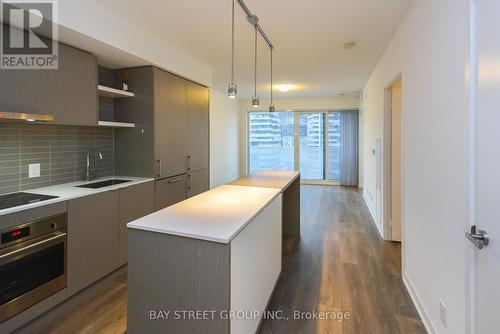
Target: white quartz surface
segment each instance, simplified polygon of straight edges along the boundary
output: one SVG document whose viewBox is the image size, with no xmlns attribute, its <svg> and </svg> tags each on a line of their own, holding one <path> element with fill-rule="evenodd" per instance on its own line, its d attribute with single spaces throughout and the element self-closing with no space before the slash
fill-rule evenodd
<svg viewBox="0 0 500 334">
<path fill-rule="evenodd" d="M 223 185 L 164 209 L 127 224 L 128 228 L 137 229 L 216 242 L 223 243 L 228 243 L 257 215 L 276 197 L 280 195 L 281 189 L 272 188 Z"/>
<path fill-rule="evenodd" d="M 246 186 L 261 187 L 278 188 L 284 191 L 295 179 L 299 177 L 300 173 L 297 171 L 264 171 L 256 171 L 253 173 L 246 176 L 240 178 L 229 183 L 230 185 Z"/>
<path fill-rule="evenodd" d="M 151 178 L 125 177 L 119 176 L 115 176 L 113 177 L 108 177 L 100 178 L 87 182 L 81 181 L 63 184 L 40 188 L 23 191 L 24 192 L 54 196 L 58 196 L 58 198 L 33 203 L 0 210 L 0 216 L 3 215 L 55 203 L 95 194 L 116 189 L 124 188 L 141 183 L 154 180 Z M 113 178 L 116 179 L 131 180 L 131 182 L 127 182 L 115 185 L 104 187 L 98 189 L 80 188 L 76 186 L 108 180 Z"/>
</svg>

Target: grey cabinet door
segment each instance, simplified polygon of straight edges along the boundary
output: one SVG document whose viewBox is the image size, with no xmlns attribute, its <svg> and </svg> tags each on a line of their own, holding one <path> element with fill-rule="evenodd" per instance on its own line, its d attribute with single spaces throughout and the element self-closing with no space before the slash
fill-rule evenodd
<svg viewBox="0 0 500 334">
<path fill-rule="evenodd" d="M 76 293 L 112 271 L 119 266 L 119 191 L 109 191 L 68 201 L 68 260 L 67 264 L 68 272 L 68 291 L 69 295 Z"/>
<path fill-rule="evenodd" d="M 42 77 L 42 73 L 46 70 L 14 70 L 0 69 L 0 110 L 4 112 L 13 112 L 38 114 L 42 113 L 40 106 L 42 103 L 42 88 L 43 84 Z"/>
<path fill-rule="evenodd" d="M 59 43 L 58 69 L 54 70 L 0 70 L 0 111 L 55 115 L 54 124 L 97 125 L 97 64 L 95 56 L 83 51 L 64 45 Z"/>
<path fill-rule="evenodd" d="M 120 206 L 119 213 L 120 217 L 119 232 L 119 243 L 120 247 L 119 256 L 119 265 L 127 264 L 128 242 L 127 224 L 130 222 L 145 216 L 154 211 L 154 181 L 145 183 L 136 185 L 120 189 Z"/>
<path fill-rule="evenodd" d="M 190 170 L 199 170 L 209 167 L 209 93 L 208 89 L 192 82 L 187 82 L 187 136 L 189 163 Z"/>
<path fill-rule="evenodd" d="M 187 169 L 187 142 L 186 133 L 187 129 L 186 108 L 186 80 L 166 72 L 159 69 L 154 69 L 154 102 L 155 124 L 155 153 L 158 164 L 158 178 L 162 178 L 186 173 Z"/>
<path fill-rule="evenodd" d="M 41 74 L 43 82 L 42 89 L 42 96 L 41 113 L 46 114 L 51 114 L 55 116 L 55 124 L 66 124 L 96 126 L 98 110 L 97 101 L 97 61 L 95 56 L 89 53 L 67 46 L 59 43 L 58 69 L 45 71 Z"/>
<path fill-rule="evenodd" d="M 187 198 L 187 174 L 177 176 L 173 177 L 159 180 L 155 181 L 155 210 L 159 210 L 179 202 Z"/>
<path fill-rule="evenodd" d="M 187 196 L 188 198 L 209 190 L 209 168 L 199 170 L 195 171 L 190 171 L 188 178 L 188 185 Z"/>
</svg>

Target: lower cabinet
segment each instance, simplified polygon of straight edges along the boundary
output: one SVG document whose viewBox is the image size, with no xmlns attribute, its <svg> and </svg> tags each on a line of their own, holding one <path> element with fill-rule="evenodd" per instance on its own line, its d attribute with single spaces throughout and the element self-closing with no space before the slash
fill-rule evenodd
<svg viewBox="0 0 500 334">
<path fill-rule="evenodd" d="M 209 190 L 209 168 L 195 171 L 190 171 L 188 176 L 188 180 L 187 197 L 192 197 Z"/>
<path fill-rule="evenodd" d="M 120 189 L 120 198 L 119 203 L 120 207 L 119 212 L 119 265 L 127 264 L 128 243 L 127 224 L 130 222 L 152 213 L 154 210 L 154 181 L 144 183 Z"/>
<path fill-rule="evenodd" d="M 118 241 L 119 231 L 119 189 L 113 191 L 109 191 L 68 201 L 68 260 L 67 264 L 68 274 L 68 294 L 71 295 L 86 287 L 117 268 L 119 264 L 119 245 Z"/>
<path fill-rule="evenodd" d="M 178 176 L 157 180 L 155 183 L 155 211 L 159 210 L 174 204 L 186 199 L 187 197 L 187 186 L 188 178 L 187 174 L 183 174 Z"/>
<path fill-rule="evenodd" d="M 134 220 L 142 217 L 154 211 L 154 181 L 148 182 L 112 190 L 68 201 L 68 244 L 67 248 L 68 290 L 68 295 L 73 295 L 116 269 L 127 262 L 127 255 L 128 241 L 126 224 Z"/>
</svg>

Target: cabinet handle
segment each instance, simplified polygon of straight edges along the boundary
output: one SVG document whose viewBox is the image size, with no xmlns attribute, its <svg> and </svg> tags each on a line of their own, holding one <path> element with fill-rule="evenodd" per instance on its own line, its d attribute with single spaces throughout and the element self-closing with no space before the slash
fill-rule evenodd
<svg viewBox="0 0 500 334">
<path fill-rule="evenodd" d="M 189 154 L 187 157 L 187 170 L 190 170 L 191 168 L 191 157 Z"/>
<path fill-rule="evenodd" d="M 161 177 L 161 160 L 157 160 L 157 177 Z"/>
<path fill-rule="evenodd" d="M 187 189 L 190 190 L 191 188 L 191 175 L 188 175 L 188 184 Z"/>
<path fill-rule="evenodd" d="M 182 180 L 182 178 L 178 178 L 176 179 L 168 180 L 168 183 L 174 183 L 178 182 Z"/>
</svg>

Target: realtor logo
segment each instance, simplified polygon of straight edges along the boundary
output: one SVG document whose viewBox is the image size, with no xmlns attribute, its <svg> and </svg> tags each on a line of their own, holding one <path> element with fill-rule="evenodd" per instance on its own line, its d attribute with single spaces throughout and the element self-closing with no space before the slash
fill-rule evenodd
<svg viewBox="0 0 500 334">
<path fill-rule="evenodd" d="M 57 0 L 0 0 L 0 13 L 2 21 L 1 27 L 0 60 L 0 69 L 57 69 L 58 61 L 58 48 L 57 41 L 58 37 L 57 20 Z"/>
</svg>

